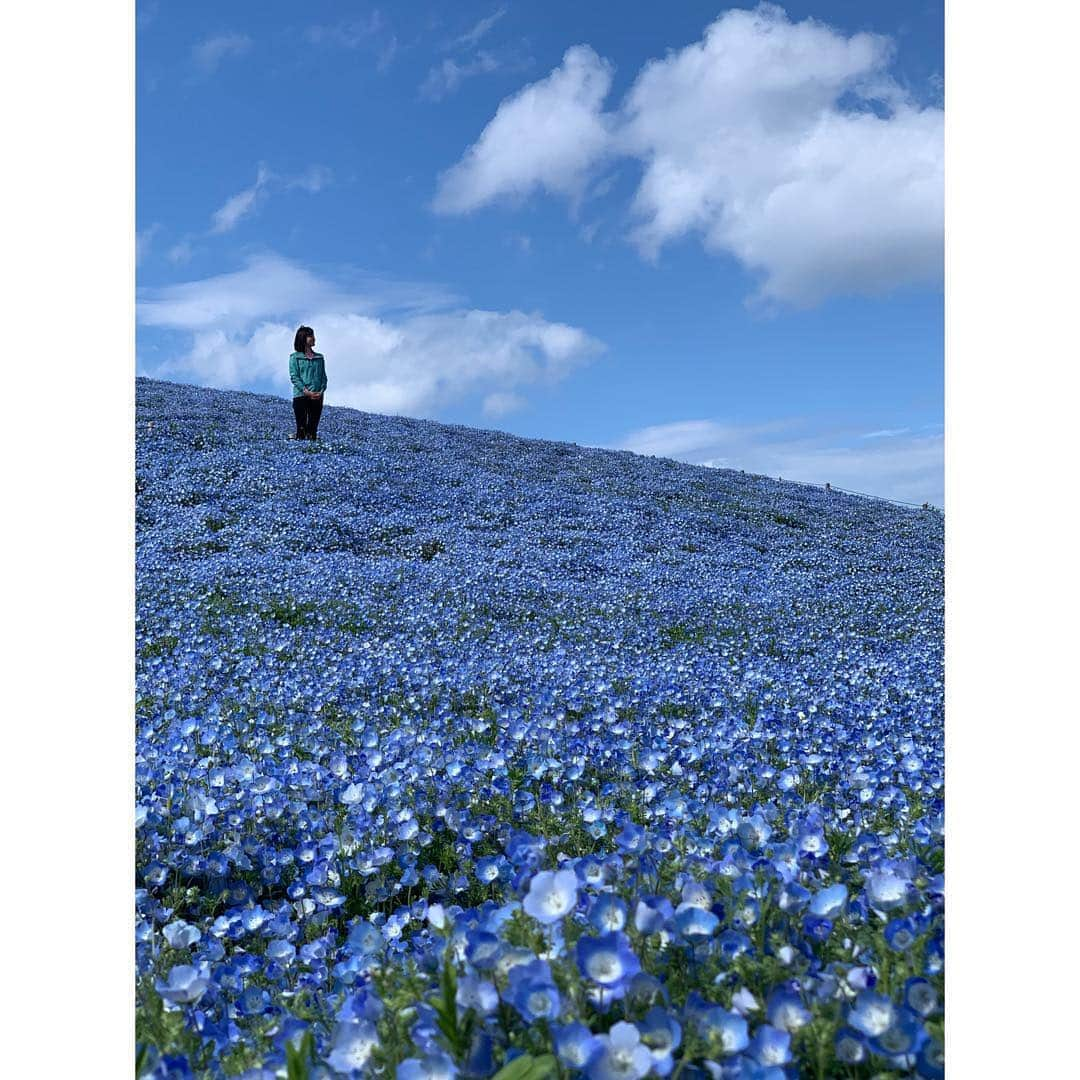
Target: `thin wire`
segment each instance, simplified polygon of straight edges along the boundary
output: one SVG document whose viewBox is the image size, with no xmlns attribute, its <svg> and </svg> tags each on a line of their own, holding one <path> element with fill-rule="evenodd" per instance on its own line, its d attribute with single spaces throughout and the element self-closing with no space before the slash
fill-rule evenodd
<svg viewBox="0 0 1080 1080">
<path fill-rule="evenodd" d="M 885 502 L 895 505 L 918 509 L 928 508 L 934 510 L 939 509 L 928 504 L 916 504 L 872 494 L 846 489 L 830 484 L 829 491 L 849 494 Z M 825 491 L 824 485 L 792 480 L 784 483 L 793 483 Z"/>
</svg>

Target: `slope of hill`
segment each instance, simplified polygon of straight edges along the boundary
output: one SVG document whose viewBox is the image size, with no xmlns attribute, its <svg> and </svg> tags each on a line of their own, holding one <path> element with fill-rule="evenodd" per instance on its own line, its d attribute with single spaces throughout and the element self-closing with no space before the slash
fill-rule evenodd
<svg viewBox="0 0 1080 1080">
<path fill-rule="evenodd" d="M 181 1055 L 199 1076 L 281 1066 L 308 1031 L 314 1072 L 491 1076 L 516 1048 L 598 1076 L 664 1074 L 673 1059 L 688 1075 L 769 1075 L 768 1067 L 939 1075 L 943 864 L 943 517 L 737 472 L 328 406 L 317 444 L 290 443 L 287 400 L 137 380 L 136 513 L 139 1038 L 147 1074 Z M 418 1003 L 408 1023 L 391 1014 Z"/>
</svg>

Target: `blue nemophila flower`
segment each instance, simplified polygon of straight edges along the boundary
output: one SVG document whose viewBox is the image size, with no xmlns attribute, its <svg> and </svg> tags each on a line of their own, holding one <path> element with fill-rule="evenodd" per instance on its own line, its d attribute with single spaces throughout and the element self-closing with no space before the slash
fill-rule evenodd
<svg viewBox="0 0 1080 1080">
<path fill-rule="evenodd" d="M 815 892 L 808 909 L 812 915 L 827 919 L 833 920 L 842 914 L 848 895 L 847 887 L 842 884 L 835 884 Z"/>
<path fill-rule="evenodd" d="M 890 921 L 885 928 L 884 935 L 888 944 L 894 951 L 903 952 L 912 947 L 917 939 L 917 931 L 913 920 L 909 918 L 897 918 Z"/>
<path fill-rule="evenodd" d="M 396 1080 L 451 1080 L 458 1075 L 458 1070 L 451 1058 L 442 1052 L 435 1052 L 427 1055 L 422 1058 L 407 1058 L 399 1064 L 396 1071 Z"/>
<path fill-rule="evenodd" d="M 626 992 L 627 1001 L 633 1006 L 648 1007 L 662 1001 L 667 1003 L 668 995 L 663 983 L 659 978 L 640 970 L 629 981 Z"/>
<path fill-rule="evenodd" d="M 709 1052 L 720 1055 L 727 1056 L 743 1052 L 750 1043 L 747 1022 L 743 1017 L 717 1006 L 706 1008 L 695 1015 L 698 1030 L 709 1046 L 716 1049 Z"/>
<path fill-rule="evenodd" d="M 735 992 L 732 996 L 732 1009 L 740 1015 L 745 1016 L 759 1010 L 760 1004 L 750 990 L 744 986 Z"/>
<path fill-rule="evenodd" d="M 635 927 L 640 933 L 649 934 L 661 931 L 667 922 L 674 918 L 674 906 L 668 898 L 648 895 L 640 897 L 636 906 L 634 919 Z"/>
<path fill-rule="evenodd" d="M 200 1000 L 210 986 L 210 979 L 207 965 L 193 966 L 187 964 L 175 966 L 170 970 L 167 980 L 156 979 L 155 988 L 162 998 L 174 1005 L 182 1005 L 193 1004 Z"/>
<path fill-rule="evenodd" d="M 563 919 L 577 904 L 577 879 L 575 873 L 570 870 L 552 871 L 543 871 L 535 874 L 531 880 L 529 890 L 522 905 L 525 912 L 543 924 L 549 925 Z"/>
<path fill-rule="evenodd" d="M 349 933 L 347 942 L 349 949 L 362 956 L 373 956 L 384 950 L 385 940 L 379 929 L 370 923 L 361 921 L 355 924 Z"/>
<path fill-rule="evenodd" d="M 914 977 L 907 980 L 904 989 L 904 1003 L 917 1014 L 925 1018 L 936 1014 L 939 1010 L 939 997 L 937 992 L 930 982 L 924 978 Z"/>
<path fill-rule="evenodd" d="M 198 942 L 202 936 L 201 932 L 197 927 L 182 920 L 177 920 L 163 927 L 162 932 L 163 936 L 171 948 L 177 949 L 186 948 Z"/>
<path fill-rule="evenodd" d="M 654 1006 L 648 1012 L 639 1026 L 641 1041 L 647 1047 L 652 1058 L 652 1069 L 658 1076 L 665 1077 L 669 1075 L 674 1066 L 673 1053 L 681 1044 L 682 1029 L 677 1020 L 662 1007 Z"/>
<path fill-rule="evenodd" d="M 507 865 L 504 856 L 486 856 L 477 860 L 474 872 L 477 880 L 486 885 L 498 880 L 503 866 Z"/>
<path fill-rule="evenodd" d="M 760 1065 L 772 1067 L 784 1065 L 791 1061 L 791 1035 L 789 1030 L 782 1030 L 764 1023 L 759 1027 L 749 1045 L 748 1051 Z"/>
<path fill-rule="evenodd" d="M 619 834 L 615 838 L 616 844 L 624 851 L 636 853 L 642 851 L 645 845 L 645 830 L 631 821 L 626 819 Z"/>
<path fill-rule="evenodd" d="M 906 1008 L 901 1008 L 897 1012 L 894 1022 L 885 1030 L 870 1040 L 871 1048 L 881 1055 L 897 1058 L 905 1058 L 916 1053 L 928 1036 L 919 1016 Z"/>
<path fill-rule="evenodd" d="M 194 1075 L 186 1056 L 182 1055 L 167 1055 L 162 1055 L 153 1071 L 143 1075 L 151 1080 L 192 1080 Z"/>
<path fill-rule="evenodd" d="M 924 1042 L 917 1055 L 915 1067 L 918 1075 L 933 1080 L 944 1080 L 945 1075 L 944 1058 L 944 1049 L 941 1044 L 933 1040 Z"/>
<path fill-rule="evenodd" d="M 603 1047 L 601 1041 L 580 1021 L 564 1025 L 553 1025 L 552 1029 L 555 1051 L 559 1061 L 567 1068 L 584 1070 L 594 1056 L 600 1053 Z"/>
<path fill-rule="evenodd" d="M 804 1005 L 798 994 L 784 988 L 777 988 L 770 995 L 766 1003 L 766 1013 L 769 1023 L 780 1030 L 791 1032 L 799 1030 L 812 1020 L 811 1013 Z"/>
<path fill-rule="evenodd" d="M 870 1038 L 874 1038 L 885 1032 L 896 1022 L 898 1011 L 895 1005 L 888 997 L 867 990 L 859 993 L 848 1015 L 848 1024 Z"/>
<path fill-rule="evenodd" d="M 509 978 L 509 973 L 516 967 L 532 963 L 536 958 L 533 952 L 528 948 L 522 947 L 503 946 L 499 952 L 492 969 L 498 977 Z"/>
<path fill-rule="evenodd" d="M 738 835 L 748 850 L 755 851 L 762 847 L 772 834 L 771 828 L 760 813 L 756 813 L 741 822 L 738 827 Z"/>
<path fill-rule="evenodd" d="M 600 1051 L 588 1061 L 585 1071 L 590 1080 L 639 1080 L 649 1072 L 653 1062 L 649 1049 L 641 1041 L 640 1033 L 634 1024 L 621 1020 L 614 1024 L 608 1033 L 598 1037 Z"/>
<path fill-rule="evenodd" d="M 825 838 L 824 831 L 820 826 L 810 826 L 801 831 L 798 838 L 798 851 L 801 857 L 821 858 L 828 853 L 828 844 Z"/>
<path fill-rule="evenodd" d="M 383 1004 L 369 985 L 346 995 L 335 1015 L 335 1019 L 340 1022 L 366 1020 L 377 1022 L 383 1014 L 384 1010 Z"/>
<path fill-rule="evenodd" d="M 503 947 L 502 943 L 496 934 L 483 930 L 471 930 L 467 933 L 466 942 L 466 958 L 470 964 L 479 970 L 489 970 L 494 967 L 497 959 Z"/>
<path fill-rule="evenodd" d="M 236 1000 L 236 1007 L 238 1015 L 248 1017 L 262 1015 L 270 1005 L 270 996 L 267 990 L 254 986 L 248 986 Z"/>
<path fill-rule="evenodd" d="M 857 992 L 862 990 L 873 989 L 877 981 L 877 975 L 871 967 L 863 966 L 855 966 L 848 971 L 844 980 L 850 988 Z"/>
<path fill-rule="evenodd" d="M 562 986 L 560 1016 L 573 1022 L 623 1001 L 599 1026 L 634 1020 L 658 1076 L 668 1068 L 667 1036 L 641 1017 L 670 1001 L 673 976 L 696 1040 L 711 989 L 758 1032 L 788 1022 L 762 1016 L 775 991 L 796 990 L 803 1010 L 830 1025 L 876 984 L 872 967 L 903 949 L 895 1021 L 874 1037 L 846 1027 L 857 1067 L 936 1074 L 924 1016 L 940 1014 L 944 911 L 938 862 L 943 844 L 941 517 L 750 476 L 397 418 L 327 410 L 327 439 L 303 455 L 267 437 L 280 403 L 261 395 L 229 394 L 138 379 L 136 604 L 136 965 L 141 987 L 162 980 L 180 958 L 211 980 L 197 1003 L 168 1005 L 181 1038 L 198 1037 L 212 1056 L 210 1072 L 242 1041 L 251 1079 L 277 1071 L 302 1007 L 326 1072 L 337 1023 L 377 1020 L 349 1012 L 376 963 L 400 992 L 416 1067 L 437 1073 L 441 1034 L 427 989 L 449 948 L 478 1022 L 455 1066 L 479 1078 L 519 1051 L 528 1022 L 511 1002 L 510 974 L 527 1010 L 528 970 L 543 947 Z M 682 1080 L 764 1080 L 815 1069 L 816 1045 L 801 1029 L 786 1065 L 762 1065 L 744 1050 L 696 1052 Z M 641 972 L 609 987 L 574 969 L 579 935 L 641 934 Z M 547 925 L 512 918 L 543 869 L 574 872 L 576 902 Z M 738 957 L 760 960 L 773 982 L 742 993 Z M 510 1038 L 482 1015 L 493 986 L 502 988 Z M 591 853 L 565 861 L 581 840 Z"/>
<path fill-rule="evenodd" d="M 713 912 L 693 905 L 680 904 L 674 916 L 674 926 L 682 936 L 691 939 L 703 939 L 711 936 L 717 930 L 720 920 Z"/>
<path fill-rule="evenodd" d="M 494 1071 L 494 1043 L 490 1033 L 483 1030 L 477 1030 L 474 1034 L 465 1060 L 463 1072 L 469 1076 L 490 1076 Z"/>
<path fill-rule="evenodd" d="M 472 1008 L 483 1016 L 492 1012 L 497 1008 L 499 994 L 494 984 L 475 975 L 465 974 L 458 979 L 456 1001 L 459 1006 L 464 1009 Z"/>
<path fill-rule="evenodd" d="M 781 890 L 778 901 L 778 905 L 781 911 L 794 913 L 802 910 L 811 902 L 811 892 L 797 882 L 792 881 L 785 884 Z"/>
<path fill-rule="evenodd" d="M 868 1055 L 864 1034 L 849 1027 L 843 1027 L 837 1031 L 834 1042 L 834 1047 L 837 1060 L 844 1064 L 853 1065 L 863 1062 Z"/>
<path fill-rule="evenodd" d="M 622 986 L 640 970 L 640 962 L 631 947 L 629 939 L 623 932 L 612 932 L 599 936 L 582 936 L 577 943 L 577 966 L 585 977 L 609 990 Z"/>
<path fill-rule="evenodd" d="M 528 1023 L 541 1019 L 556 1019 L 559 1013 L 561 1001 L 549 966 L 544 960 L 536 960 L 514 967 L 509 971 L 507 998 Z"/>
<path fill-rule="evenodd" d="M 597 897 L 590 906 L 588 915 L 589 921 L 594 928 L 601 932 L 620 931 L 625 927 L 627 911 L 625 901 L 614 893 L 605 893 Z"/>
<path fill-rule="evenodd" d="M 369 1020 L 351 1020 L 338 1023 L 334 1032 L 331 1050 L 326 1059 L 329 1065 L 337 1071 L 348 1074 L 355 1070 L 361 1070 L 366 1067 L 374 1050 L 378 1045 L 378 1037 L 375 1025 Z"/>
<path fill-rule="evenodd" d="M 901 906 L 906 902 L 908 894 L 908 882 L 889 870 L 876 870 L 870 874 L 866 882 L 866 890 L 867 900 L 874 909 L 881 911 L 889 911 Z"/>
<path fill-rule="evenodd" d="M 750 938 L 745 934 L 735 930 L 726 930 L 718 936 L 717 941 L 721 954 L 729 961 L 734 959 L 738 956 L 751 950 L 752 946 Z"/>
</svg>

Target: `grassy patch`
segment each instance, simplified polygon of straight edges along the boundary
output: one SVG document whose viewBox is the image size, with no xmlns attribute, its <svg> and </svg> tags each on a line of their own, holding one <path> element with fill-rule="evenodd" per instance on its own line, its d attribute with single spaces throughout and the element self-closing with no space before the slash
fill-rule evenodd
<svg viewBox="0 0 1080 1080">
<path fill-rule="evenodd" d="M 710 630 L 705 627 L 688 625 L 680 622 L 660 629 L 660 643 L 663 648 L 672 648 L 682 644 L 704 644 L 710 636 Z"/>
<path fill-rule="evenodd" d="M 171 653 L 175 649 L 179 642 L 179 638 L 175 635 L 169 635 L 163 636 L 145 644 L 140 651 L 139 656 L 146 659 Z"/>
</svg>

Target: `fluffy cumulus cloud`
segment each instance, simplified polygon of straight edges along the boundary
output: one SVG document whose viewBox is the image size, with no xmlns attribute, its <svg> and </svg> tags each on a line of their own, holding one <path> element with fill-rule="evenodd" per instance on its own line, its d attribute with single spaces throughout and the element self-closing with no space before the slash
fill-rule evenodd
<svg viewBox="0 0 1080 1080">
<path fill-rule="evenodd" d="M 461 161 L 441 176 L 433 207 L 438 213 L 467 213 L 499 198 L 520 199 L 539 189 L 579 201 L 592 169 L 607 153 L 611 143 L 610 120 L 601 109 L 611 85 L 612 67 L 587 46 L 568 48 L 561 65 L 546 77 L 501 103 L 495 115 Z"/>
<path fill-rule="evenodd" d="M 518 391 L 530 386 L 552 385 L 602 349 L 602 345 L 581 329 L 548 320 L 536 313 L 483 311 L 452 306 L 452 298 L 440 290 L 369 279 L 347 289 L 277 255 L 254 256 L 242 271 L 139 293 L 137 319 L 146 327 L 187 332 L 187 345 L 141 373 L 224 388 L 265 388 L 288 393 L 287 360 L 296 326 L 302 321 L 315 327 L 333 385 L 331 403 L 377 412 L 433 417 L 446 405 L 477 394 L 489 415 L 501 415 L 525 404 Z"/>
<path fill-rule="evenodd" d="M 943 436 L 939 428 L 911 431 L 906 428 L 864 433 L 816 430 L 806 421 L 786 420 L 756 425 L 725 424 L 711 419 L 682 421 L 639 429 L 619 440 L 616 448 L 713 467 L 741 469 L 751 473 L 821 485 L 828 483 L 835 487 L 914 504 L 928 502 L 942 509 L 944 503 Z"/>
<path fill-rule="evenodd" d="M 460 162 L 441 177 L 434 207 L 444 212 L 465 212 L 507 196 L 521 197 L 541 188 L 554 194 L 580 195 L 585 181 L 614 157 L 636 158 L 643 172 L 632 200 L 630 238 L 645 258 L 655 258 L 665 244 L 687 235 L 699 236 L 708 251 L 734 257 L 761 280 L 757 298 L 807 307 L 837 293 L 878 293 L 904 284 L 940 280 L 943 248 L 943 110 L 916 104 L 888 75 L 892 52 L 888 38 L 862 33 L 848 37 L 814 20 L 792 23 L 780 7 L 762 4 L 755 11 L 730 10 L 708 26 L 701 40 L 645 64 L 618 109 L 605 110 L 611 67 L 586 46 L 571 48 L 556 71 L 507 100 Z"/>
</svg>

